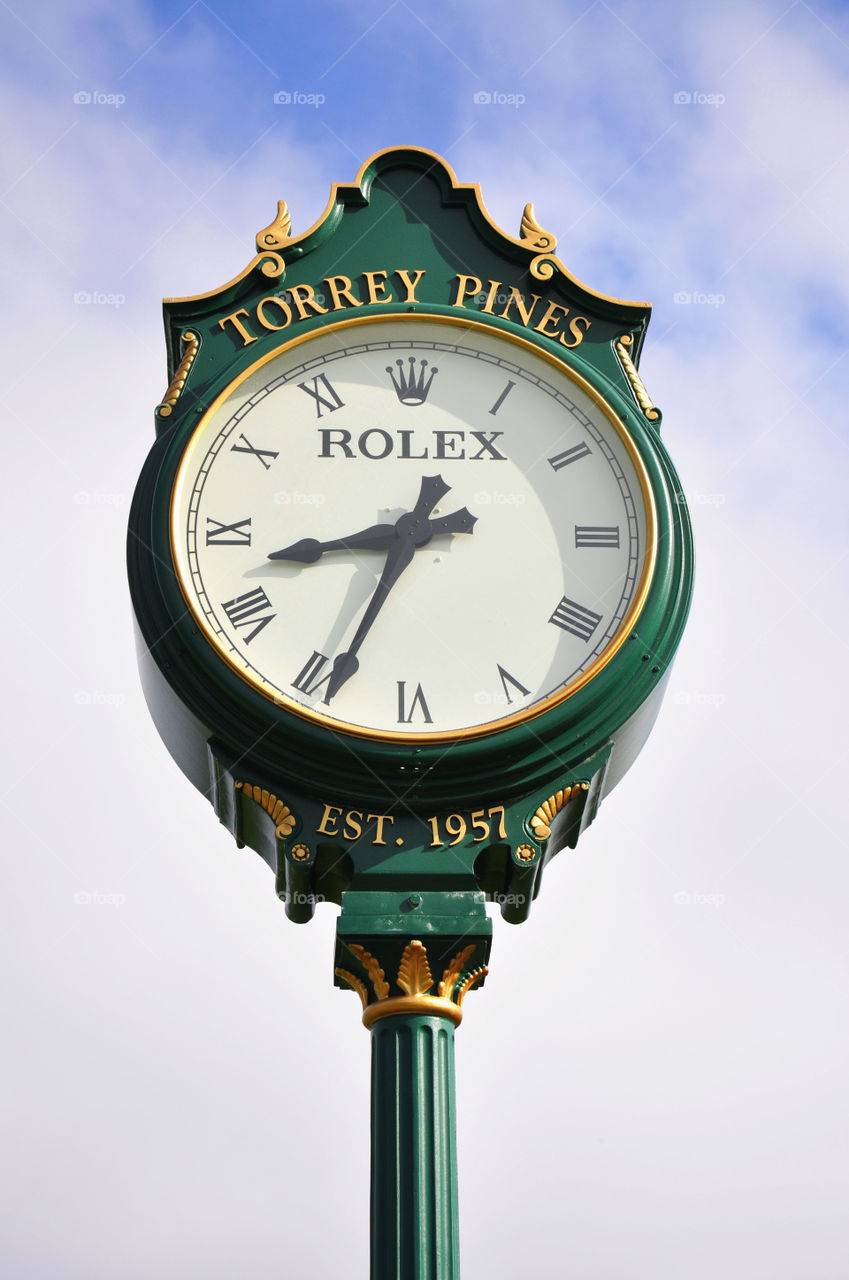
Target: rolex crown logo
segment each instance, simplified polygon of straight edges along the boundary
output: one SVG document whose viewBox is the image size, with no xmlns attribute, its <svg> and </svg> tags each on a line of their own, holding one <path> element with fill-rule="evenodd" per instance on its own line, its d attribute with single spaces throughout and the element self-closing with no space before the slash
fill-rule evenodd
<svg viewBox="0 0 849 1280">
<path fill-rule="evenodd" d="M 438 371 L 436 366 L 431 367 L 429 375 L 427 374 L 428 360 L 421 360 L 418 374 L 415 369 L 416 361 L 415 356 L 409 356 L 409 370 L 405 372 L 403 360 L 399 358 L 396 362 L 398 369 L 398 377 L 390 365 L 385 368 L 390 375 L 393 385 L 400 402 L 407 405 L 420 405 L 426 400 L 434 378 Z"/>
</svg>

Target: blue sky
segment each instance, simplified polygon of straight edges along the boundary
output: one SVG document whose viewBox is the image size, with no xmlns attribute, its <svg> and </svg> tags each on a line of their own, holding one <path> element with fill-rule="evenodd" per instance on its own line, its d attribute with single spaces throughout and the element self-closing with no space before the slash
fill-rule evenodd
<svg viewBox="0 0 849 1280">
<path fill-rule="evenodd" d="M 333 181 L 350 181 L 368 154 L 399 142 L 443 153 L 461 181 L 478 181 L 493 218 L 514 235 L 528 200 L 570 271 L 597 290 L 654 303 L 641 369 L 690 500 L 699 553 L 696 600 L 662 714 L 646 749 L 574 854 L 557 859 L 526 926 L 495 925 L 492 974 L 457 1035 L 463 1276 L 673 1280 L 842 1274 L 846 1252 L 846 867 L 844 834 L 847 486 L 849 12 L 844 4 L 489 3 L 115 4 L 0 3 L 2 146 L 4 502 L 9 530 L 3 629 L 8 688 L 2 811 L 6 820 L 4 966 L 11 1089 L 2 1108 L 7 1165 L 2 1233 L 11 1275 L 116 1280 L 202 1274 L 210 1280 L 281 1265 L 286 1276 L 366 1269 L 368 1046 L 355 1005 L 331 987 L 332 908 L 302 930 L 286 922 L 261 861 L 235 849 L 160 745 L 138 689 L 123 561 L 128 499 L 153 437 L 153 410 L 166 386 L 160 298 L 209 290 L 242 270 L 280 198 L 288 200 L 296 232 L 316 221 Z"/>
</svg>

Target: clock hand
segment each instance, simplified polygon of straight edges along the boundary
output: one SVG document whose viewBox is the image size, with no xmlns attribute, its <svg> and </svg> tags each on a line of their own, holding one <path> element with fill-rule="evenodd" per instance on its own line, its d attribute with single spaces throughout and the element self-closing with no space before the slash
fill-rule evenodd
<svg viewBox="0 0 849 1280">
<path fill-rule="evenodd" d="M 309 564 L 317 562 L 325 552 L 339 550 L 387 550 L 395 537 L 395 525 L 377 524 L 348 537 L 322 542 L 316 539 L 305 538 L 283 549 L 269 554 L 268 559 Z M 466 507 L 448 515 L 430 521 L 430 535 L 449 532 L 470 532 L 477 518 L 471 515 Z"/>
<path fill-rule="evenodd" d="M 357 653 L 387 597 L 391 588 L 414 557 L 417 543 L 408 531 L 399 535 L 388 551 L 382 574 L 348 650 L 336 657 L 327 685 L 324 702 L 328 703 L 348 679 L 355 674 L 359 667 Z"/>
<path fill-rule="evenodd" d="M 428 517 L 439 499 L 450 491 L 451 486 L 445 483 L 440 474 L 432 477 L 422 476 L 419 497 L 410 515 L 417 521 Z M 404 519 L 403 515 L 400 519 Z"/>
<path fill-rule="evenodd" d="M 432 527 L 427 517 L 441 496 L 451 489 L 439 476 L 422 478 L 419 497 L 412 511 L 404 514 L 396 522 L 394 528 L 394 540 L 388 551 L 382 574 L 374 593 L 347 651 L 336 657 L 327 685 L 324 702 L 328 703 L 359 668 L 357 654 L 392 587 L 413 559 L 417 548 L 430 540 Z"/>
<path fill-rule="evenodd" d="M 316 539 L 305 538 L 283 549 L 269 554 L 267 559 L 280 560 L 308 564 L 317 562 L 325 552 L 337 550 L 386 550 L 391 544 L 395 535 L 395 524 L 377 524 L 344 538 L 322 542 Z"/>
<path fill-rule="evenodd" d="M 430 520 L 430 536 L 445 533 L 471 533 L 478 518 L 474 516 L 464 507 L 445 516 Z"/>
</svg>

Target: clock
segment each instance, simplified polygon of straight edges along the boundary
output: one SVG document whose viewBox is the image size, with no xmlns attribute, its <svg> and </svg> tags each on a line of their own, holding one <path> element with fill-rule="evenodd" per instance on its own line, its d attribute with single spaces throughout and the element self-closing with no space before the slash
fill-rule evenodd
<svg viewBox="0 0 849 1280">
<path fill-rule="evenodd" d="M 646 467 L 619 412 L 571 366 L 533 343 L 463 316 L 396 314 L 337 322 L 269 351 L 225 386 L 196 423 L 177 470 L 170 503 L 170 550 L 191 617 L 218 659 L 281 712 L 357 739 L 435 744 L 482 738 L 536 718 L 569 699 L 595 679 L 628 640 L 645 602 L 656 559 L 656 508 Z"/>
<path fill-rule="evenodd" d="M 686 619 L 692 584 L 692 540 L 676 473 L 660 435 L 661 418 L 637 370 L 651 307 L 602 295 L 577 281 L 555 255 L 556 243 L 526 204 L 516 238 L 494 225 L 474 184 L 461 183 L 435 153 L 407 146 L 376 153 L 349 184 L 334 184 L 325 213 L 295 237 L 286 202 L 256 238 L 256 257 L 220 289 L 165 302 L 170 382 L 156 411 L 157 436 L 136 485 L 129 521 L 128 568 L 143 688 L 155 725 L 178 764 L 235 839 L 267 861 L 288 918 L 304 924 L 322 902 L 337 904 L 334 981 L 358 994 L 373 1038 L 372 1266 L 392 1273 L 400 1256 L 446 1276 L 456 1263 L 452 1039 L 467 993 L 487 975 L 492 929 L 487 902 L 514 924 L 528 919 L 546 867 L 559 850 L 573 847 L 648 739 Z M 412 1148 L 438 1153 L 431 1169 L 409 1174 Z"/>
</svg>

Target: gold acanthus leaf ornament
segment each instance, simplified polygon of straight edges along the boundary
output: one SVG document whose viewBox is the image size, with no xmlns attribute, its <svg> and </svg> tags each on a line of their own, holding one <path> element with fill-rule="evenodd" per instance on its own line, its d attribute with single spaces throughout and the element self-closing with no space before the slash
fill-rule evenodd
<svg viewBox="0 0 849 1280">
<path fill-rule="evenodd" d="M 450 962 L 445 970 L 437 989 L 439 997 L 450 999 L 457 982 L 469 958 L 475 949 L 474 943 L 462 949 Z"/>
<path fill-rule="evenodd" d="M 246 782 L 237 781 L 234 785 L 236 789 L 262 807 L 271 817 L 275 824 L 275 834 L 281 839 L 288 838 L 294 828 L 296 821 L 294 814 L 287 804 L 266 789 Z"/>
<path fill-rule="evenodd" d="M 275 251 L 283 249 L 291 234 L 291 217 L 286 202 L 281 200 L 278 204 L 276 217 L 267 227 L 257 233 L 256 240 L 257 252 L 261 254 L 270 250 Z"/>
<path fill-rule="evenodd" d="M 162 402 L 157 407 L 157 412 L 160 417 L 166 417 L 170 416 L 182 392 L 199 347 L 199 338 L 193 331 L 187 331 L 182 334 L 182 342 L 186 344 L 184 352 L 164 397 Z"/>
<path fill-rule="evenodd" d="M 368 996 L 367 989 L 364 982 L 360 978 L 349 971 L 341 968 L 335 968 L 335 975 L 341 978 L 360 996 L 363 1009 L 368 1006 Z"/>
<path fill-rule="evenodd" d="M 555 255 L 557 242 L 555 236 L 540 225 L 535 218 L 533 204 L 529 203 L 525 205 L 521 221 L 520 236 L 527 248 L 538 250 L 529 267 L 531 274 L 537 279 L 546 280 L 552 278 L 557 261 Z"/>
<path fill-rule="evenodd" d="M 371 981 L 378 1000 L 386 1000 L 389 995 L 389 985 L 385 980 L 385 972 L 380 966 L 378 961 L 361 944 L 351 943 L 349 948 L 361 962 L 366 970 Z"/>
<path fill-rule="evenodd" d="M 400 996 L 389 996 L 390 986 L 378 961 L 360 944 L 348 942 L 348 948 L 362 964 L 374 989 L 375 999 L 370 1001 L 367 986 L 362 978 L 346 969 L 336 968 L 335 974 L 360 995 L 363 1006 L 363 1022 L 369 1028 L 376 1020 L 395 1014 L 437 1016 L 448 1018 L 456 1027 L 463 1018 L 460 1007 L 467 992 L 489 972 L 485 965 L 466 972 L 465 967 L 476 948 L 474 944 L 468 945 L 456 954 L 444 970 L 436 994 L 432 994 L 434 982 L 425 944 L 415 938 L 406 945 L 399 964 L 396 983 L 404 994 Z"/>
<path fill-rule="evenodd" d="M 477 969 L 469 973 L 465 978 L 456 995 L 456 1004 L 461 1007 L 465 997 L 468 992 L 476 983 L 484 978 L 488 973 L 488 967 L 482 966 Z"/>
<path fill-rule="evenodd" d="M 553 234 L 543 229 L 535 217 L 533 204 L 529 202 L 524 206 L 520 230 L 521 239 L 528 242 L 528 247 L 554 252 L 556 248 L 556 239 Z"/>
<path fill-rule="evenodd" d="M 410 996 L 425 995 L 433 986 L 433 979 L 427 958 L 426 949 L 421 941 L 415 939 L 407 945 L 403 953 L 398 972 L 397 985 Z"/>
<path fill-rule="evenodd" d="M 558 813 L 562 810 L 572 797 L 580 791 L 588 791 L 589 783 L 576 783 L 557 791 L 543 802 L 535 812 L 530 821 L 531 829 L 538 840 L 547 840 L 551 833 L 551 824 Z"/>
</svg>

